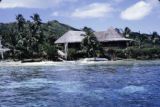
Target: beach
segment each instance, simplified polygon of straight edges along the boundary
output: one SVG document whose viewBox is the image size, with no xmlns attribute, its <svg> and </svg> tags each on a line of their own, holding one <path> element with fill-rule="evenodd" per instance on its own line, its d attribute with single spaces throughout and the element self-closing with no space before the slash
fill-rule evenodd
<svg viewBox="0 0 160 107">
<path fill-rule="evenodd" d="M 139 60 L 127 59 L 129 60 L 125 60 L 109 61 L 61 61 L 63 62 L 50 61 L 34 62 L 29 62 L 23 63 L 20 61 L 14 62 L 16 61 L 1 61 L 0 63 L 0 67 L 3 66 L 58 66 L 73 65 L 71 64 L 76 65 L 131 65 L 135 63 L 139 63 L 140 65 L 145 63 L 146 65 L 149 64 L 147 65 L 154 64 L 160 64 L 160 60 L 146 60 L 148 61 L 143 60 Z"/>
</svg>

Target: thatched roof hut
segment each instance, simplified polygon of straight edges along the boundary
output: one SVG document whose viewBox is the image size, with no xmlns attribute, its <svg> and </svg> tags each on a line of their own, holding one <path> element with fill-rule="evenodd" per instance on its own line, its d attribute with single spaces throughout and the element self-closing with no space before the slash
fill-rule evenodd
<svg viewBox="0 0 160 107">
<path fill-rule="evenodd" d="M 111 27 L 106 31 L 95 32 L 95 36 L 96 36 L 99 42 L 110 42 L 123 41 L 133 41 L 130 39 L 128 39 L 123 36 L 124 35 L 118 32 L 117 33 L 117 29 L 116 31 L 113 27 Z"/>
<path fill-rule="evenodd" d="M 123 36 L 123 35 L 119 33 L 112 27 L 110 27 L 107 31 L 103 31 L 97 32 L 94 33 L 97 38 L 99 42 L 109 42 L 124 41 L 132 41 L 132 39 L 128 39 Z M 69 31 L 66 33 L 56 41 L 55 40 L 55 44 L 59 44 L 72 43 L 81 43 L 85 36 L 85 32 L 81 31 Z"/>
<path fill-rule="evenodd" d="M 120 33 L 115 29 L 111 27 L 112 28 L 110 28 L 106 31 L 98 32 L 94 32 L 95 35 L 98 41 L 101 42 L 102 47 L 116 47 L 123 48 L 127 47 L 128 42 L 133 41 L 130 39 L 125 38 L 121 33 Z M 64 45 L 64 53 L 65 59 L 67 59 L 68 53 L 68 48 L 73 48 L 80 49 L 80 44 L 85 37 L 86 33 L 83 31 L 69 31 L 67 32 L 61 37 L 56 41 L 55 40 L 55 44 L 60 44 Z"/>
<path fill-rule="evenodd" d="M 81 31 L 69 31 L 67 32 L 61 37 L 56 41 L 54 42 L 57 44 L 71 43 L 79 43 L 83 40 L 85 36 L 85 32 Z"/>
</svg>

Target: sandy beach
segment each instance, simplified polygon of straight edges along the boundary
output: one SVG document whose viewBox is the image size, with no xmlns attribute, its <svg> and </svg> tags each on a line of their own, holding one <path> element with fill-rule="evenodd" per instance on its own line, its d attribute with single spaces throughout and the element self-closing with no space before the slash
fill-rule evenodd
<svg viewBox="0 0 160 107">
<path fill-rule="evenodd" d="M 89 62 L 85 61 L 68 61 L 58 62 L 50 61 L 34 62 L 23 63 L 20 61 L 16 62 L 12 61 L 1 61 L 0 63 L 0 67 L 7 66 L 62 66 L 67 65 L 65 66 L 70 66 L 74 64 L 75 65 L 133 65 L 133 64 L 138 62 L 138 63 L 143 65 L 145 62 L 145 66 L 147 64 L 160 64 L 160 60 L 151 60 L 147 61 L 139 60 L 118 60 L 116 61 L 87 61 Z"/>
</svg>

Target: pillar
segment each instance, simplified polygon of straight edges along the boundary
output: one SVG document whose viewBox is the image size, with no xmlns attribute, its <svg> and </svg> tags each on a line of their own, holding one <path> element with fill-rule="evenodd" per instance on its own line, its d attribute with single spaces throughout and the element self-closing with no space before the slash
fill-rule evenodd
<svg viewBox="0 0 160 107">
<path fill-rule="evenodd" d="M 3 51 L 1 51 L 1 57 L 3 61 L 4 58 Z"/>
<path fill-rule="evenodd" d="M 65 58 L 67 61 L 68 55 L 68 43 L 65 43 L 65 51 L 64 49 L 65 53 Z"/>
</svg>

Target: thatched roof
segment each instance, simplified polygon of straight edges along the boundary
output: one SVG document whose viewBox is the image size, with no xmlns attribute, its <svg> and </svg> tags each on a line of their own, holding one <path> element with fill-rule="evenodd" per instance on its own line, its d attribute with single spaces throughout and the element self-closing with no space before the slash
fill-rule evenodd
<svg viewBox="0 0 160 107">
<path fill-rule="evenodd" d="M 124 37 L 123 36 L 123 35 L 117 32 L 118 31 L 111 27 L 106 31 L 96 32 L 94 33 L 97 38 L 99 42 L 104 42 L 119 41 L 132 41 L 132 39 L 128 39 Z M 65 43 L 78 43 L 82 42 L 82 41 L 84 38 L 85 32 L 81 31 L 69 31 L 66 33 L 55 42 L 56 44 Z"/>
<path fill-rule="evenodd" d="M 125 38 L 122 34 L 118 33 L 113 27 L 110 27 L 107 31 L 95 32 L 95 34 L 99 42 L 104 42 L 117 41 L 131 41 L 131 39 L 129 39 Z"/>
<path fill-rule="evenodd" d="M 86 32 L 80 31 L 69 31 L 67 32 L 61 37 L 56 41 L 55 42 L 56 44 L 65 43 L 79 43 L 83 40 L 85 36 L 84 37 L 85 33 Z"/>
</svg>

